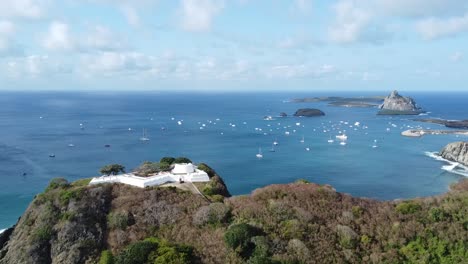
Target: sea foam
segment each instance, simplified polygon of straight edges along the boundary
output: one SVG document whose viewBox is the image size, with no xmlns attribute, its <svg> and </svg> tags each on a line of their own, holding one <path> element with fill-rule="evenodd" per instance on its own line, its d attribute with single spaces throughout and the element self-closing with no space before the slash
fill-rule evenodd
<svg viewBox="0 0 468 264">
<path fill-rule="evenodd" d="M 442 158 L 439 154 L 438 156 L 438 152 L 425 152 L 425 155 L 439 161 L 442 161 L 447 163 L 450 165 L 442 165 L 441 169 L 451 173 L 457 174 L 466 177 L 468 177 L 468 167 L 465 166 L 457 162 L 455 162 Z"/>
</svg>

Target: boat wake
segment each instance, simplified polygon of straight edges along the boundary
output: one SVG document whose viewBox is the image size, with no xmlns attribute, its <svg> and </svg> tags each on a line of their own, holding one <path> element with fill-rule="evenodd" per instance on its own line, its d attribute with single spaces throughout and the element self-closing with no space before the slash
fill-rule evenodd
<svg viewBox="0 0 468 264">
<path fill-rule="evenodd" d="M 451 173 L 457 174 L 466 177 L 468 177 L 468 167 L 461 164 L 460 163 L 451 161 L 443 158 L 439 155 L 438 156 L 438 152 L 425 152 L 425 155 L 439 161 L 442 161 L 448 163 L 448 165 L 442 165 L 441 169 Z"/>
</svg>

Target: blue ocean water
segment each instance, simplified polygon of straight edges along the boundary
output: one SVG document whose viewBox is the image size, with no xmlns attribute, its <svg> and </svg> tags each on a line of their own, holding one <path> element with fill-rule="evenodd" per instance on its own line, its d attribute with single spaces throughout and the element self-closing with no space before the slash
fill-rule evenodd
<svg viewBox="0 0 468 264">
<path fill-rule="evenodd" d="M 64 177 L 72 181 L 98 175 L 99 168 L 108 163 L 121 163 L 129 170 L 146 160 L 156 161 L 163 156 L 186 156 L 197 162 L 205 162 L 212 166 L 225 180 L 232 194 L 246 194 L 259 187 L 276 183 L 287 183 L 302 178 L 321 184 L 330 184 L 339 191 L 354 195 L 382 199 L 408 198 L 438 194 L 446 191 L 449 185 L 463 177 L 441 170 L 444 163 L 427 157 L 425 151 L 438 151 L 448 143 L 464 139 L 453 135 L 425 136 L 421 138 L 406 138 L 399 134 L 409 127 L 442 128 L 438 125 L 414 122 L 408 117 L 376 116 L 376 109 L 331 107 L 324 103 L 285 103 L 286 99 L 309 96 L 338 96 L 381 95 L 386 93 L 251 93 L 245 94 L 181 93 L 12 93 L 2 92 L 0 98 L 0 228 L 11 226 L 23 212 L 36 193 L 42 192 L 51 178 Z M 468 119 L 468 93 L 404 93 L 415 98 L 419 104 L 430 112 L 428 116 L 451 119 Z M 281 111 L 290 114 L 303 107 L 315 107 L 324 111 L 327 116 L 311 118 L 277 118 L 271 121 L 262 120 L 265 115 L 277 116 Z M 348 136 L 348 145 L 331 144 L 326 141 L 345 129 Z M 149 142 L 139 141 L 143 129 L 148 130 Z M 255 156 L 261 146 L 265 158 L 259 160 Z M 274 140 L 279 142 L 275 152 L 268 152 Z M 376 139 L 378 148 L 371 148 Z M 360 122 L 360 126 L 354 126 L 355 122 Z M 48 157 L 53 153 L 55 158 Z"/>
</svg>

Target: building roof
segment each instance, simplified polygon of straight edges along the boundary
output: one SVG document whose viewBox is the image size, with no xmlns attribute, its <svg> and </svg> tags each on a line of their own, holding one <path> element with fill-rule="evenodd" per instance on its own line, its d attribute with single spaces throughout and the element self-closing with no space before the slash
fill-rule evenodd
<svg viewBox="0 0 468 264">
<path fill-rule="evenodd" d="M 175 164 L 173 169 L 172 172 L 174 174 L 186 174 L 195 172 L 195 166 L 191 163 L 183 163 L 181 164 Z"/>
</svg>

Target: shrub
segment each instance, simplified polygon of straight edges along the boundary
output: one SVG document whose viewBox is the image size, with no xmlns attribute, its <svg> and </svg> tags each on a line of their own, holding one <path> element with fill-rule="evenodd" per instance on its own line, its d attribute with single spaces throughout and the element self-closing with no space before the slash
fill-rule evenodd
<svg viewBox="0 0 468 264">
<path fill-rule="evenodd" d="M 78 200 L 82 198 L 84 191 L 84 189 L 82 188 L 78 188 L 76 189 L 68 189 L 62 190 L 59 194 L 59 198 L 60 202 L 64 205 L 68 204 L 71 199 L 75 199 Z"/>
<path fill-rule="evenodd" d="M 154 242 L 145 240 L 146 241 L 141 241 L 130 244 L 127 248 L 118 255 L 115 260 L 115 264 L 144 264 L 148 262 L 148 259 L 152 251 L 157 250 L 158 244 Z"/>
<path fill-rule="evenodd" d="M 157 256 L 153 263 L 156 264 L 186 264 L 191 263 L 191 259 L 193 258 L 193 248 L 188 246 L 179 246 L 163 245 L 157 249 Z"/>
<path fill-rule="evenodd" d="M 226 223 L 230 215 L 230 208 L 222 203 L 213 203 L 208 206 L 204 206 L 199 209 L 194 215 L 193 219 L 193 223 L 200 226 L 202 225 L 209 224 L 218 225 L 216 224 Z"/>
<path fill-rule="evenodd" d="M 50 240 L 52 236 L 52 228 L 49 226 L 43 226 L 36 229 L 33 234 L 33 239 L 36 241 L 41 242 L 45 242 Z"/>
<path fill-rule="evenodd" d="M 406 215 L 407 214 L 411 214 L 416 213 L 416 212 L 421 210 L 421 206 L 417 203 L 413 201 L 406 201 L 401 203 L 396 206 L 396 210 L 398 213 Z"/>
<path fill-rule="evenodd" d="M 311 182 L 305 179 L 299 179 L 294 183 L 303 184 L 307 184 Z"/>
<path fill-rule="evenodd" d="M 101 252 L 101 254 L 100 259 L 98 264 L 114 264 L 114 258 L 111 251 L 107 250 L 105 250 Z"/>
<path fill-rule="evenodd" d="M 129 214 L 126 212 L 117 212 L 115 213 L 109 213 L 108 217 L 107 215 L 107 219 L 108 227 L 111 229 L 118 229 L 125 230 L 130 223 L 129 218 Z"/>
<path fill-rule="evenodd" d="M 125 172 L 125 168 L 123 165 L 117 164 L 110 164 L 105 166 L 100 169 L 100 173 L 104 175 L 116 175 L 122 172 L 123 173 Z"/>
<path fill-rule="evenodd" d="M 175 159 L 176 158 L 170 157 L 163 157 L 162 159 L 161 157 L 160 163 L 165 163 L 170 165 L 174 163 Z"/>
<path fill-rule="evenodd" d="M 213 195 L 210 197 L 212 202 L 219 203 L 223 203 L 224 199 L 224 196 L 218 194 L 214 194 L 216 195 Z"/>
<path fill-rule="evenodd" d="M 62 178 L 55 178 L 51 180 L 47 188 L 46 187 L 46 192 L 50 191 L 51 190 L 61 188 L 65 188 L 69 186 L 69 182 L 66 179 Z"/>
<path fill-rule="evenodd" d="M 444 210 L 440 208 L 434 207 L 429 210 L 429 219 L 434 222 L 439 222 L 444 220 L 447 216 L 447 215 L 444 211 Z"/>
<path fill-rule="evenodd" d="M 160 170 L 163 171 L 167 171 L 171 169 L 171 163 L 161 162 L 160 161 L 159 166 Z"/>
<path fill-rule="evenodd" d="M 340 244 L 343 248 L 348 249 L 354 248 L 356 244 L 357 233 L 349 227 L 348 226 L 338 225 L 337 228 L 337 232 Z"/>
<path fill-rule="evenodd" d="M 360 240 L 361 242 L 361 244 L 366 245 L 367 245 L 371 242 L 371 238 L 370 238 L 366 235 L 362 235 Z"/>
<path fill-rule="evenodd" d="M 206 164 L 204 163 L 200 163 L 197 167 L 198 169 L 203 171 L 207 173 L 210 178 L 214 176 L 216 175 L 214 174 L 216 174 L 214 170 Z"/>
<path fill-rule="evenodd" d="M 71 184 L 74 187 L 81 187 L 88 186 L 90 182 L 93 179 L 89 178 L 84 178 L 86 179 L 81 179 L 77 180 Z"/>
<path fill-rule="evenodd" d="M 173 162 L 174 163 L 191 163 L 193 162 L 189 159 L 185 157 L 180 157 L 176 158 Z"/>
<path fill-rule="evenodd" d="M 161 171 L 160 164 L 161 163 L 153 162 L 149 162 L 147 161 L 142 164 L 136 169 L 135 170 L 135 174 L 136 174 L 140 176 L 148 176 L 152 174 L 157 173 Z"/>
<path fill-rule="evenodd" d="M 363 208 L 359 206 L 353 206 L 352 208 L 352 212 L 353 216 L 357 218 L 361 216 L 363 212 Z"/>
<path fill-rule="evenodd" d="M 224 236 L 224 240 L 228 247 L 232 249 L 237 251 L 241 256 L 245 257 L 249 256 L 253 249 L 255 245 L 251 242 L 251 238 L 261 234 L 261 231 L 257 228 L 245 223 L 236 224 L 229 227 Z"/>
</svg>

